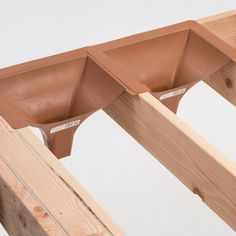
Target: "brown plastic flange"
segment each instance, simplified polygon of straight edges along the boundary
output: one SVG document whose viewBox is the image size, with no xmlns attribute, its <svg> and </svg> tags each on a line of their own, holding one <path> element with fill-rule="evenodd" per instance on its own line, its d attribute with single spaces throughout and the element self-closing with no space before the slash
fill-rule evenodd
<svg viewBox="0 0 236 236">
<path fill-rule="evenodd" d="M 128 37 L 103 44 L 85 48 L 25 63 L 0 70 L 0 114 L 14 128 L 20 128 L 31 125 L 41 129 L 45 142 L 53 153 L 59 158 L 70 154 L 74 134 L 79 125 L 89 116 L 96 111 L 108 105 L 121 95 L 124 90 L 133 95 L 145 92 L 151 92 L 165 105 L 175 112 L 182 95 L 196 82 L 205 78 L 220 69 L 231 60 L 236 61 L 236 54 L 235 50 L 194 21 L 188 21 L 178 24 Z"/>
<path fill-rule="evenodd" d="M 109 104 L 121 94 L 125 90 L 122 86 L 114 80 L 110 78 L 109 74 L 106 72 L 91 59 L 87 55 L 86 50 L 82 49 L 18 65 L 0 70 L 0 115 L 7 120 L 13 128 L 21 128 L 29 125 L 37 127 L 41 129 L 45 142 L 49 148 L 58 158 L 70 155 L 74 134 L 79 125 L 90 115 L 99 109 Z"/>
<path fill-rule="evenodd" d="M 88 49 L 90 56 L 98 63 L 131 94 L 137 94 L 145 92 L 152 92 L 154 96 L 174 112 L 176 112 L 180 100 L 184 93 L 197 82 L 206 78 L 226 65 L 231 60 L 236 61 L 236 53 L 235 49 L 217 37 L 195 21 L 186 21 L 181 23 L 155 30 L 131 36 L 99 45 Z"/>
</svg>

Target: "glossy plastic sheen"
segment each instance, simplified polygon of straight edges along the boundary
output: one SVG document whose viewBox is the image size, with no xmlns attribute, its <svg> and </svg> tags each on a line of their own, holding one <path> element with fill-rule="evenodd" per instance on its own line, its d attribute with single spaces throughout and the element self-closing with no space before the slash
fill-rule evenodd
<svg viewBox="0 0 236 236">
<path fill-rule="evenodd" d="M 74 133 L 80 124 L 92 113 L 110 104 L 125 90 L 133 95 L 144 92 L 151 92 L 165 105 L 175 112 L 177 108 L 179 101 L 184 94 L 194 83 L 207 77 L 223 67 L 231 60 L 235 61 L 236 53 L 234 49 L 219 39 L 197 23 L 192 21 L 182 23 L 98 45 L 18 65 L 0 70 L 0 115 L 4 117 L 13 128 L 21 128 L 29 125 L 39 127 L 43 134 L 45 142 L 53 153 L 59 158 L 70 154 Z"/>
</svg>

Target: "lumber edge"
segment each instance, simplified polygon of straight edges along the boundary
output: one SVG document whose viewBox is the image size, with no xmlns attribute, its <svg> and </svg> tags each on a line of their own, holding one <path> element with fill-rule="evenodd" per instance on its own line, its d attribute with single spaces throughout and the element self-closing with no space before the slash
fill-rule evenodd
<svg viewBox="0 0 236 236">
<path fill-rule="evenodd" d="M 223 18 L 228 18 L 232 16 L 236 15 L 236 10 L 233 10 L 229 11 L 221 13 L 211 16 L 205 17 L 201 19 L 196 20 L 201 24 L 203 24 L 211 22 L 218 20 L 225 19 Z"/>
<path fill-rule="evenodd" d="M 25 128 L 17 130 L 12 129 L 3 119 L 0 119 L 0 137 L 1 141 L 0 146 L 0 220 L 4 227 L 11 236 L 20 235 L 28 236 L 33 235 L 57 235 L 98 236 L 125 235 L 122 231 L 104 211 L 98 205 L 79 183 L 74 179 L 57 159 L 34 135 L 29 128 Z"/>
<path fill-rule="evenodd" d="M 206 204 L 214 211 L 231 227 L 236 231 L 236 164 L 228 158 L 218 151 L 199 135 L 195 132 L 185 123 L 149 93 L 141 94 L 133 97 L 125 93 L 113 103 L 103 110 L 109 115 L 147 150 L 179 179 L 194 193 L 199 195 Z M 236 10 L 228 12 L 205 18 L 197 21 L 227 43 L 236 48 Z M 232 102 L 232 97 L 228 96 L 228 100 Z M 222 94 L 222 89 L 219 87 L 218 91 Z M 236 98 L 236 95 L 232 95 Z"/>
<path fill-rule="evenodd" d="M 236 231 L 236 164 L 231 161 L 207 142 L 153 96 L 149 93 L 141 94 L 138 96 L 131 96 L 125 93 L 112 104 L 103 110 L 132 136 L 148 151 L 194 193 L 199 195 L 206 204 L 214 211 L 229 225 Z"/>
<path fill-rule="evenodd" d="M 84 201 L 89 208 L 96 216 L 109 230 L 114 236 L 127 236 L 124 232 L 116 223 L 111 216 L 106 213 L 105 211 L 96 201 L 77 180 L 73 177 L 71 175 L 65 168 L 61 162 L 44 146 L 32 132 L 29 128 L 18 129 L 19 131 L 36 150 L 40 150 L 42 154 L 41 156 L 46 164 L 51 168 L 70 189 Z"/>
<path fill-rule="evenodd" d="M 217 15 L 216 16 L 208 17 L 202 20 L 197 21 L 204 26 L 208 30 L 214 34 L 232 47 L 233 51 L 236 47 L 236 10 L 231 11 Z M 222 68 L 216 72 L 212 75 L 208 76 L 204 81 L 233 105 L 236 105 L 236 62 L 230 61 Z"/>
</svg>

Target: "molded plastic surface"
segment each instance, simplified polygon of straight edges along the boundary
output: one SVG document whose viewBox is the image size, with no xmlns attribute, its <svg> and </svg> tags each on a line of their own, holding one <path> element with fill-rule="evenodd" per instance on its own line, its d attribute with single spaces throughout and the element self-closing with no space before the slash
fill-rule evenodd
<svg viewBox="0 0 236 236">
<path fill-rule="evenodd" d="M 178 102 L 185 92 L 196 82 L 203 79 L 220 69 L 230 61 L 236 59 L 236 53 L 234 49 L 218 38 L 196 22 L 192 21 L 187 21 L 182 23 L 143 33 L 106 43 L 93 47 L 88 50 L 91 56 L 105 68 L 112 76 L 116 80 L 125 87 L 128 92 L 132 94 L 136 94 L 144 92 L 152 92 L 159 99 L 162 97 L 161 101 L 173 111 L 176 111 Z M 164 98 L 163 94 L 167 94 L 166 98 Z"/>
<path fill-rule="evenodd" d="M 39 127 L 42 131 L 45 142 L 53 153 L 58 157 L 62 157 L 70 154 L 74 133 L 80 124 L 91 114 L 101 108 L 109 104 L 121 94 L 125 90 L 115 80 L 111 79 L 109 75 L 91 59 L 87 55 L 86 51 L 82 49 L 39 60 L 26 63 L 1 70 L 0 75 L 0 105 L 1 109 L 0 113 L 9 123 L 13 128 L 21 128 L 29 125 Z"/>
<path fill-rule="evenodd" d="M 95 111 L 108 105 L 118 97 L 125 90 L 133 95 L 145 92 L 151 92 L 170 109 L 175 112 L 179 101 L 183 95 L 194 83 L 207 77 L 223 67 L 231 60 L 236 60 L 236 53 L 234 49 L 219 39 L 197 23 L 192 21 L 187 21 L 182 23 L 98 45 L 30 62 L 0 70 L 0 115 L 4 117 L 13 128 L 21 128 L 29 125 L 39 127 L 42 131 L 45 142 L 56 156 L 62 157 L 70 154 L 74 133 L 80 124 Z"/>
</svg>

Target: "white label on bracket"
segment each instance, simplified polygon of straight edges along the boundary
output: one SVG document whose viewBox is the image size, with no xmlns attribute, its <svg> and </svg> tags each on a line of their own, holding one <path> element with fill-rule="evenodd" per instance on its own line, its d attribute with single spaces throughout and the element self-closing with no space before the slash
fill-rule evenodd
<svg viewBox="0 0 236 236">
<path fill-rule="evenodd" d="M 186 89 L 187 88 L 184 88 L 177 90 L 164 94 L 160 96 L 160 100 L 162 100 L 175 96 L 185 93 Z"/>
<path fill-rule="evenodd" d="M 66 129 L 76 126 L 80 124 L 80 120 L 74 120 L 76 121 L 69 122 L 62 125 L 57 126 L 52 128 L 50 131 L 50 133 L 55 133 L 63 130 Z"/>
</svg>

